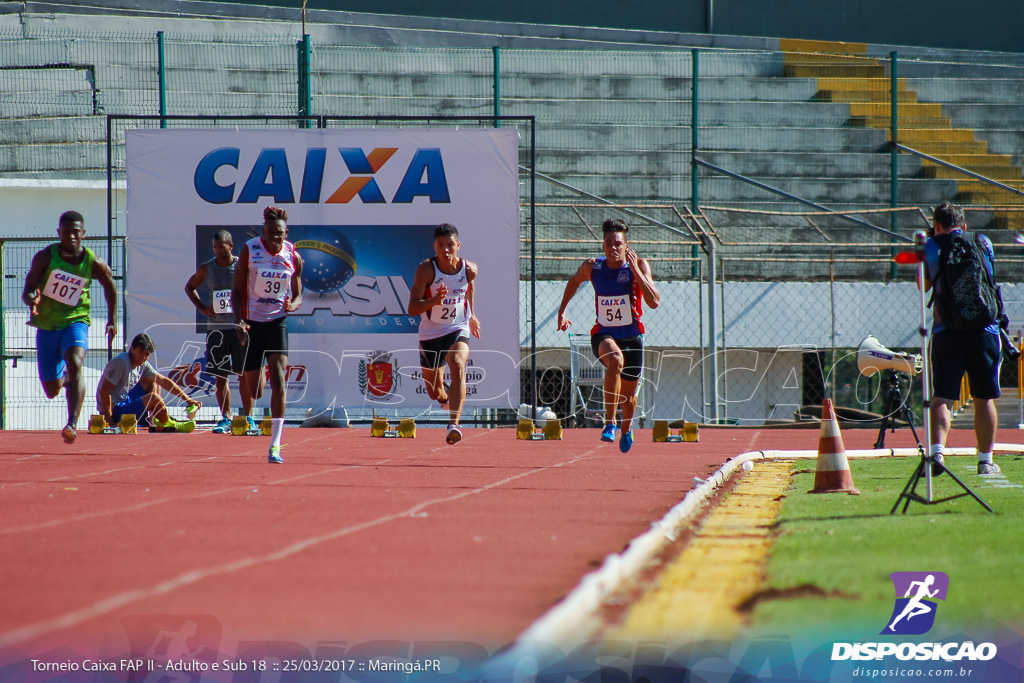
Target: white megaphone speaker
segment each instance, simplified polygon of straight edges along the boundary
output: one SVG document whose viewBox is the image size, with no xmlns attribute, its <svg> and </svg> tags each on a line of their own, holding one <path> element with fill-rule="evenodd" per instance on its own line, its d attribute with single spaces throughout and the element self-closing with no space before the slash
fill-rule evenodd
<svg viewBox="0 0 1024 683">
<path fill-rule="evenodd" d="M 884 346 L 873 336 L 869 336 L 862 341 L 857 350 L 857 364 L 859 372 L 866 377 L 870 377 L 879 371 L 892 370 L 909 375 L 915 375 L 922 371 L 923 365 L 922 357 L 918 354 L 910 354 L 892 351 Z"/>
</svg>

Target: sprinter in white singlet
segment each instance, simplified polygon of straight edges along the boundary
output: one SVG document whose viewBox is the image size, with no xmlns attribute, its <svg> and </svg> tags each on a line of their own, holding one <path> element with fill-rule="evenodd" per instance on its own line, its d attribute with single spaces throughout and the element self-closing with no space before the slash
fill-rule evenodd
<svg viewBox="0 0 1024 683">
<path fill-rule="evenodd" d="M 469 355 L 469 336 L 480 338 L 480 323 L 474 312 L 474 281 L 478 272 L 476 264 L 459 257 L 458 230 L 451 224 L 443 223 L 434 230 L 435 257 L 423 261 L 417 268 L 411 290 L 408 311 L 410 315 L 421 315 L 419 331 L 421 368 L 427 392 L 431 399 L 438 401 L 442 409 L 449 411 L 449 422 L 446 442 L 451 446 L 462 439 L 459 423 L 466 395 L 466 367 Z M 450 373 L 450 386 L 445 385 L 443 379 L 445 363 Z"/>
<path fill-rule="evenodd" d="M 300 309 L 302 290 L 302 258 L 294 251 L 294 245 L 285 239 L 288 233 L 287 212 L 279 207 L 268 207 L 264 212 L 263 236 L 250 240 L 243 248 L 236 265 L 232 293 L 232 307 L 239 335 L 246 349 L 240 388 L 243 415 L 249 416 L 251 429 L 255 427 L 251 413 L 264 362 L 268 365 L 271 388 L 271 407 L 272 429 L 268 463 L 282 463 L 280 448 L 286 402 L 285 374 L 288 360 L 288 335 L 286 323 L 287 313 Z"/>
</svg>

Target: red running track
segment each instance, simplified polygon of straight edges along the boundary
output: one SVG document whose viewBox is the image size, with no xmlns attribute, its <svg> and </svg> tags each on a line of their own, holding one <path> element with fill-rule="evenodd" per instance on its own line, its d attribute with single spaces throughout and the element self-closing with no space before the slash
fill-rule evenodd
<svg viewBox="0 0 1024 683">
<path fill-rule="evenodd" d="M 694 476 L 705 476 L 737 453 L 765 449 L 816 449 L 818 430 L 702 429 L 699 443 L 654 444 L 645 429 L 628 455 L 598 439 L 598 430 L 566 430 L 564 441 L 517 442 L 513 430 L 468 429 L 461 444 L 446 447 L 442 429 L 420 429 L 417 439 L 371 439 L 368 428 L 285 430 L 284 466 L 266 464 L 267 438 L 196 434 L 82 435 L 73 446 L 65 446 L 56 432 L 3 432 L 0 464 L 0 664 L 65 647 L 84 655 L 101 652 L 145 654 L 160 630 L 179 632 L 189 620 L 207 647 L 231 654 L 245 641 L 296 642 L 313 654 L 326 643 L 358 643 L 377 639 L 472 641 L 491 651 L 510 642 L 578 583 L 581 577 L 644 531 L 687 493 Z M 874 431 L 845 431 L 846 448 L 869 448 L 876 437 Z M 908 429 L 889 436 L 887 446 L 912 446 Z"/>
</svg>

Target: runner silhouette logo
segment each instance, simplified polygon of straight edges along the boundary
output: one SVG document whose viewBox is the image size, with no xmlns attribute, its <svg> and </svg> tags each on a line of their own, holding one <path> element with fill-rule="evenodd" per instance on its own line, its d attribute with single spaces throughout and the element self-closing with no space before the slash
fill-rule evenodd
<svg viewBox="0 0 1024 683">
<path fill-rule="evenodd" d="M 937 600 L 945 600 L 949 585 L 949 578 L 944 572 L 894 572 L 889 576 L 893 582 L 896 598 L 892 615 L 881 634 L 921 635 L 928 632 L 933 626 L 938 605 Z"/>
</svg>

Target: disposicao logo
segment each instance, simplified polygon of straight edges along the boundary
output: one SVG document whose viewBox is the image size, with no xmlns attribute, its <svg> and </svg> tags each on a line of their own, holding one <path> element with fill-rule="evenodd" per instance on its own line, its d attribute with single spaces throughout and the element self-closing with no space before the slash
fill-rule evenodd
<svg viewBox="0 0 1024 683">
<path fill-rule="evenodd" d="M 949 585 L 949 578 L 944 572 L 895 572 L 890 575 L 896 592 L 896 598 L 893 613 L 881 634 L 919 635 L 926 633 L 933 627 L 938 606 L 936 600 L 945 601 Z"/>
<path fill-rule="evenodd" d="M 919 635 L 927 633 L 934 625 L 939 602 L 946 599 L 949 586 L 949 578 L 944 572 L 895 572 L 890 575 L 895 591 L 895 603 L 892 613 L 880 635 Z M 997 647 L 992 643 L 976 643 L 968 641 L 962 642 L 902 642 L 833 643 L 832 661 L 849 660 L 881 660 L 889 656 L 895 656 L 898 660 L 937 661 L 989 661 L 997 655 Z"/>
</svg>

